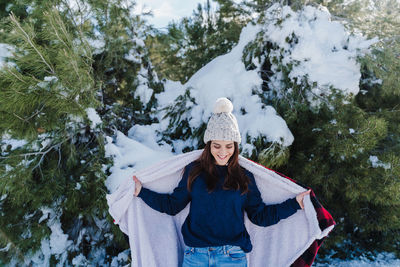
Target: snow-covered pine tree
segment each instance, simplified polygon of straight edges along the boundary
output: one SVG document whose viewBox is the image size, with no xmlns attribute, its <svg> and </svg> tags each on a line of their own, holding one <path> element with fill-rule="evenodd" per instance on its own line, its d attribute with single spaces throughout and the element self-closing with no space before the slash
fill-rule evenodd
<svg viewBox="0 0 400 267">
<path fill-rule="evenodd" d="M 110 162 L 104 155 L 104 138 L 101 121 L 94 108 L 101 107 L 101 102 L 97 100 L 99 90 L 92 67 L 94 63 L 91 44 L 86 40 L 91 31 L 95 32 L 84 12 L 76 16 L 74 8 L 64 3 L 54 6 L 44 3 L 39 7 L 47 11 L 39 15 L 43 24 L 38 24 L 34 15 L 30 16 L 22 22 L 12 14 L 8 26 L 7 42 L 12 48 L 13 56 L 8 59 L 9 63 L 0 70 L 0 113 L 2 118 L 0 122 L 1 146 L 0 171 L 0 263 L 15 265 L 47 266 L 56 264 L 67 265 L 105 265 L 112 261 L 126 263 L 129 257 L 125 254 L 112 259 L 127 246 L 119 229 L 113 225 L 107 212 L 105 180 L 105 171 Z M 82 7 L 90 7 L 79 1 Z M 34 3 L 30 8 L 37 7 Z"/>
<path fill-rule="evenodd" d="M 318 30 L 317 21 L 322 17 L 312 16 L 311 8 L 305 7 L 298 16 L 281 8 L 271 9 L 263 16 L 265 25 L 269 25 L 259 36 L 257 41 L 247 47 L 245 61 L 250 69 L 262 64 L 263 91 L 261 95 L 266 103 L 274 106 L 284 118 L 295 137 L 295 142 L 291 145 L 289 160 L 278 170 L 310 186 L 317 192 L 322 203 L 331 211 L 338 224 L 323 248 L 322 252 L 334 249 L 339 257 L 347 257 L 369 251 L 379 250 L 398 251 L 399 237 L 399 203 L 398 193 L 400 188 L 398 146 L 394 145 L 399 139 L 398 124 L 398 82 L 398 77 L 394 77 L 399 65 L 393 49 L 383 49 L 388 57 L 384 63 L 384 55 L 378 52 L 367 55 L 360 59 L 361 54 L 350 56 L 357 41 L 351 37 L 336 43 L 325 42 L 317 49 L 313 40 L 324 39 L 323 31 Z M 349 78 L 344 71 L 338 79 L 328 77 L 336 74 L 320 70 L 334 65 L 337 60 L 345 54 L 362 61 L 365 69 L 375 69 L 364 72 L 359 94 L 358 87 L 358 80 L 354 80 L 355 91 L 348 90 L 352 86 L 335 83 L 335 81 L 345 81 Z M 305 44 L 304 37 L 308 30 L 308 24 L 313 25 L 313 29 L 321 33 L 307 43 L 312 48 L 312 54 L 300 49 Z M 294 25 L 302 25 L 302 29 L 285 32 L 284 38 L 274 38 L 274 31 L 285 28 L 286 23 Z M 338 37 L 334 34 L 336 30 L 332 28 L 324 32 L 329 32 L 331 41 Z M 318 49 L 324 49 L 324 56 L 315 62 L 315 55 L 319 54 Z M 349 61 L 344 67 L 349 68 L 353 64 Z"/>
<path fill-rule="evenodd" d="M 400 3 L 396 1 L 387 0 L 383 1 L 373 1 L 373 5 L 367 6 L 362 5 L 357 16 L 351 16 L 350 25 L 355 31 L 359 30 L 370 36 L 380 36 L 380 41 L 373 46 L 372 53 L 362 58 L 363 74 L 361 82 L 362 94 L 357 95 L 357 104 L 370 115 L 379 117 L 385 120 L 387 124 L 387 134 L 369 157 L 373 168 L 379 170 L 372 173 L 372 179 L 382 183 L 378 186 L 384 189 L 384 193 L 377 196 L 378 217 L 382 213 L 380 209 L 384 210 L 384 223 L 379 222 L 371 224 L 370 228 L 374 236 L 372 240 L 362 236 L 366 244 L 371 250 L 376 248 L 375 243 L 379 243 L 379 248 L 389 251 L 394 251 L 400 258 L 400 222 L 399 218 L 400 210 L 399 192 L 400 188 L 399 182 L 400 168 L 400 123 L 400 78 L 398 74 L 400 70 L 400 36 L 397 30 L 400 26 Z M 375 193 L 370 191 L 369 196 Z"/>
<path fill-rule="evenodd" d="M 8 119 L 1 122 L 0 127 L 2 134 L 2 178 L 15 172 L 31 183 L 23 190 L 30 190 L 33 195 L 26 195 L 27 203 L 32 199 L 35 204 L 26 204 L 14 214 L 8 186 L 13 180 L 2 180 L 0 205 L 5 216 L 0 225 L 3 232 L 8 234 L 8 227 L 16 227 L 11 235 L 2 237 L 0 254 L 4 262 L 16 261 L 15 252 L 21 256 L 18 260 L 37 265 L 60 263 L 78 265 L 124 264 L 128 261 L 127 251 L 122 251 L 128 247 L 119 228 L 113 225 L 108 214 L 105 199 L 106 189 L 103 182 L 111 162 L 104 156 L 104 134 L 114 135 L 116 129 L 125 133 L 134 124 L 147 124 L 154 121 L 152 115 L 156 101 L 152 95 L 163 90 L 163 85 L 159 80 L 150 62 L 144 40 L 148 28 L 140 15 L 133 15 L 134 4 L 123 1 L 82 1 L 35 2 L 31 3 L 19 2 L 21 9 L 26 11 L 22 22 L 17 20 L 7 28 L 3 28 L 2 42 L 10 44 L 15 51 L 15 56 L 10 57 L 9 68 L 3 71 L 5 89 L 1 93 L 7 96 L 1 104 L 1 112 L 7 112 Z M 14 29 L 17 22 L 32 38 L 38 51 L 32 48 L 32 44 Z M 19 169 L 21 157 L 37 160 Z M 17 222 L 24 215 L 29 227 L 22 228 Z M 25 124 L 21 121 L 15 126 L 9 122 L 16 124 L 16 115 L 31 122 Z M 56 72 L 50 77 L 48 65 L 44 64 L 41 55 Z M 18 112 L 11 113 L 4 104 L 13 105 Z M 49 20 L 57 15 L 57 23 L 51 27 Z M 43 11 L 53 10 L 48 16 L 42 17 Z M 25 78 L 31 83 L 31 87 L 25 85 Z M 38 198 L 33 192 L 40 193 Z M 11 190 L 20 190 L 15 186 Z M 30 230 L 30 225 L 36 226 Z"/>
<path fill-rule="evenodd" d="M 238 4 L 231 0 L 207 0 L 204 5 L 199 4 L 191 16 L 185 17 L 178 22 L 172 22 L 168 25 L 166 33 L 162 31 L 155 31 L 153 36 L 147 38 L 146 43 L 149 47 L 151 59 L 158 73 L 164 78 L 184 83 L 197 71 L 206 64 L 216 57 L 229 51 L 238 42 L 240 31 L 250 19 L 240 7 Z M 216 10 L 212 9 L 215 4 Z"/>
<path fill-rule="evenodd" d="M 96 85 L 100 92 L 100 97 L 103 107 L 99 113 L 102 118 L 106 132 L 112 135 L 116 129 L 125 133 L 134 124 L 148 124 L 155 121 L 152 114 L 156 101 L 153 94 L 163 92 L 163 85 L 159 80 L 149 59 L 148 50 L 145 45 L 144 40 L 150 28 L 140 16 L 134 14 L 135 2 L 129 3 L 125 1 L 120 0 L 116 1 L 98 1 L 91 3 L 91 19 L 94 24 L 94 29 L 88 33 L 91 43 L 94 47 L 93 58 L 94 79 L 98 81 Z"/>
</svg>

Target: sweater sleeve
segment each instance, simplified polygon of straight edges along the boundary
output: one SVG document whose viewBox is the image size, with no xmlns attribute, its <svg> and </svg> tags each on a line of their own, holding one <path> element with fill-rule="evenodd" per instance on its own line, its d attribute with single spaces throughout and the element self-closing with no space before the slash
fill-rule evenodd
<svg viewBox="0 0 400 267">
<path fill-rule="evenodd" d="M 171 194 L 165 193 L 158 193 L 151 190 L 143 187 L 138 195 L 146 204 L 155 210 L 164 213 L 171 215 L 175 215 L 185 208 L 188 203 L 190 202 L 191 198 L 190 192 L 188 192 L 187 187 L 188 176 L 189 172 L 189 168 L 185 168 L 185 171 L 183 175 L 181 180 L 178 185 Z"/>
<path fill-rule="evenodd" d="M 268 226 L 273 225 L 279 222 L 280 220 L 285 219 L 294 214 L 297 210 L 301 208 L 295 197 L 278 204 L 267 205 L 262 201 L 261 195 L 257 187 L 253 174 L 248 172 L 250 178 L 249 191 L 247 197 L 245 208 L 247 214 L 250 221 L 259 226 Z"/>
</svg>

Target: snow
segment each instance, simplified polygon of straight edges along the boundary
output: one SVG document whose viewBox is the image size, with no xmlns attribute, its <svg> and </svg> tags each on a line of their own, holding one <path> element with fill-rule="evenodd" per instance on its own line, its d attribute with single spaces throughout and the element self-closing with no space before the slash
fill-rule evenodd
<svg viewBox="0 0 400 267">
<path fill-rule="evenodd" d="M 135 90 L 134 96 L 135 98 L 139 98 L 141 102 L 145 105 L 149 102 L 151 97 L 153 93 L 153 89 L 149 88 L 148 86 L 148 82 L 147 78 L 148 74 L 146 69 L 142 66 L 139 72 L 137 77 L 138 81 L 138 85 L 136 89 Z"/>
<path fill-rule="evenodd" d="M 12 47 L 10 45 L 6 44 L 0 43 L 0 69 L 5 65 L 11 63 L 6 63 L 4 59 L 4 58 L 13 56 L 12 55 Z"/>
<path fill-rule="evenodd" d="M 80 183 L 76 183 L 76 187 L 75 188 L 76 190 L 80 190 L 81 188 L 81 184 Z"/>
<path fill-rule="evenodd" d="M 137 45 L 141 47 L 145 47 L 145 44 L 143 40 L 137 37 L 134 37 L 132 41 Z"/>
<path fill-rule="evenodd" d="M 47 238 L 41 240 L 41 249 L 34 254 L 30 260 L 32 260 L 34 266 L 50 266 L 50 259 L 53 255 L 58 261 L 57 266 L 63 266 L 67 259 L 68 253 L 68 247 L 72 245 L 72 241 L 68 239 L 68 235 L 63 233 L 61 226 L 60 218 L 61 214 L 59 214 L 53 209 L 49 207 L 43 207 L 40 209 L 44 215 L 38 220 L 41 222 L 47 218 L 47 226 L 50 228 L 51 232 L 49 239 Z M 32 263 L 28 264 L 32 266 Z"/>
<path fill-rule="evenodd" d="M 79 255 L 74 258 L 73 258 L 72 262 L 73 266 L 88 266 L 90 265 L 85 256 L 81 254 L 79 254 Z"/>
<path fill-rule="evenodd" d="M 94 108 L 87 108 L 86 111 L 88 117 L 91 122 L 91 126 L 90 124 L 91 129 L 95 129 L 96 127 L 102 123 L 102 121 L 100 117 L 97 113 Z"/>
<path fill-rule="evenodd" d="M 171 146 L 164 143 L 160 145 L 157 140 L 158 138 L 156 132 L 156 131 L 160 126 L 160 124 L 155 123 L 154 124 L 147 126 L 149 125 L 134 125 L 128 132 L 128 137 L 148 147 L 153 150 L 160 151 L 169 152 L 173 149 L 172 148 Z M 166 127 L 165 123 L 165 119 L 161 124 L 164 125 L 160 127 Z"/>
<path fill-rule="evenodd" d="M 0 247 L 0 252 L 6 252 L 10 249 L 11 245 L 11 243 L 8 243 L 5 247 L 1 248 Z"/>
<path fill-rule="evenodd" d="M 103 51 L 105 47 L 105 41 L 102 36 L 96 36 L 96 39 L 92 38 L 88 38 L 86 39 L 92 48 L 93 50 L 93 54 L 101 54 Z"/>
<path fill-rule="evenodd" d="M 55 76 L 46 76 L 45 78 L 44 76 L 44 81 L 49 82 L 57 82 L 58 80 L 59 79 Z"/>
<path fill-rule="evenodd" d="M 170 157 L 173 153 L 154 150 L 144 145 L 139 142 L 129 138 L 122 133 L 118 131 L 115 142 L 114 143 L 111 137 L 106 137 L 107 143 L 105 146 L 106 156 L 112 157 L 114 161 L 114 165 L 110 169 L 111 174 L 107 179 L 105 183 L 107 188 L 111 193 L 115 191 L 120 183 L 125 179 L 130 178 L 134 172 L 151 165 L 151 164 L 166 158 Z"/>
<path fill-rule="evenodd" d="M 384 267 L 400 267 L 400 259 L 396 258 L 393 253 L 384 253 L 379 254 L 371 260 L 364 256 L 356 259 L 348 260 L 331 259 L 328 263 L 316 263 L 312 266 L 319 267 L 377 267 L 375 266 Z"/>
<path fill-rule="evenodd" d="M 367 40 L 361 36 L 351 35 L 340 22 L 332 21 L 329 11 L 324 7 L 317 8 L 310 6 L 306 6 L 298 12 L 294 12 L 290 7 L 286 6 L 282 7 L 277 3 L 267 10 L 266 17 L 268 21 L 263 27 L 264 31 L 263 35 L 265 39 L 279 46 L 278 55 L 282 53 L 279 49 L 283 49 L 284 58 L 282 60 L 282 64 L 286 65 L 293 64 L 293 68 L 290 72 L 289 77 L 299 85 L 306 77 L 310 84 L 317 83 L 316 87 L 312 88 L 312 93 L 310 96 L 310 101 L 313 95 L 321 96 L 331 94 L 331 87 L 335 88 L 341 91 L 345 94 L 351 94 L 356 95 L 359 91 L 359 82 L 361 75 L 360 66 L 356 59 L 360 55 L 366 52 L 369 47 L 378 41 L 378 38 Z M 271 79 L 273 83 L 278 84 L 281 78 L 279 75 L 278 66 L 273 66 L 277 72 L 277 76 Z M 289 43 L 288 41 L 294 37 L 298 41 Z M 319 103 L 314 100 L 314 105 Z"/>
<path fill-rule="evenodd" d="M 117 257 L 114 257 L 111 263 L 111 267 L 116 267 L 121 266 L 121 262 L 123 263 L 128 261 L 129 256 L 130 252 L 130 250 L 126 250 L 120 253 L 119 253 Z"/>
<path fill-rule="evenodd" d="M 43 207 L 39 209 L 41 210 L 43 215 L 41 217 L 38 222 L 39 223 L 41 223 L 43 220 L 48 219 L 49 215 L 52 211 L 53 210 L 47 207 Z"/>
<path fill-rule="evenodd" d="M 14 150 L 27 144 L 27 141 L 22 139 L 23 140 L 17 139 L 12 139 L 10 135 L 6 134 L 3 134 L 1 138 L 1 143 L 0 141 L 1 146 L 1 150 L 3 151 L 7 148 L 5 147 L 11 146 L 11 150 Z"/>
<path fill-rule="evenodd" d="M 138 64 L 142 63 L 142 61 L 140 55 L 136 54 L 134 49 L 131 49 L 128 54 L 124 56 L 125 59 L 134 62 L 132 63 L 136 63 Z"/>
<path fill-rule="evenodd" d="M 61 224 L 58 220 L 50 225 L 49 226 L 52 232 L 50 236 L 50 240 L 49 241 L 52 255 L 53 254 L 61 254 L 65 252 L 66 252 L 67 247 L 73 242 L 69 240 L 68 239 L 68 235 L 64 234 L 61 228 Z"/>
<path fill-rule="evenodd" d="M 41 149 L 42 147 L 41 151 L 42 150 L 48 146 L 53 140 L 49 137 L 50 138 L 42 139 L 44 140 L 40 143 L 41 145 Z"/>
<path fill-rule="evenodd" d="M 371 155 L 369 158 L 369 162 L 370 162 L 373 168 L 383 167 L 386 170 L 391 168 L 391 164 L 389 163 L 384 163 L 377 158 L 379 157 Z"/>
</svg>

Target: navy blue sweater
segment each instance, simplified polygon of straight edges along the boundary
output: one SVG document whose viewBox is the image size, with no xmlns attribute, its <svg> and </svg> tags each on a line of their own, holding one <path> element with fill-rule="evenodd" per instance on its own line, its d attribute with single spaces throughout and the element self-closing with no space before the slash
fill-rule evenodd
<svg viewBox="0 0 400 267">
<path fill-rule="evenodd" d="M 175 215 L 185 208 L 190 201 L 190 211 L 181 229 L 185 244 L 192 247 L 206 247 L 211 246 L 234 245 L 239 246 L 246 252 L 250 252 L 252 248 L 250 237 L 244 225 L 244 211 L 246 211 L 250 221 L 259 226 L 267 226 L 272 225 L 294 214 L 297 210 L 301 208 L 295 198 L 289 199 L 280 204 L 270 205 L 264 204 L 259 191 L 256 185 L 253 174 L 245 169 L 246 175 L 250 178 L 249 193 L 241 195 L 240 190 L 223 190 L 222 187 L 225 176 L 227 172 L 227 167 L 216 165 L 217 171 L 219 175 L 219 180 L 216 189 L 212 192 L 208 194 L 204 173 L 201 174 L 193 181 L 191 193 L 187 189 L 187 183 L 189 174 L 194 163 L 192 162 L 186 168 L 181 180 L 178 185 L 171 194 L 167 194 L 157 193 L 143 187 L 138 196 L 153 209 L 171 215 Z"/>
</svg>

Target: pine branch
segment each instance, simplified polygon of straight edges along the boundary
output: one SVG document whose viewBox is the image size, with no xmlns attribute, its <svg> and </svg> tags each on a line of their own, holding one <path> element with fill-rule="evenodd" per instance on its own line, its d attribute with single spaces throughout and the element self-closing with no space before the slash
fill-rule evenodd
<svg viewBox="0 0 400 267">
<path fill-rule="evenodd" d="M 17 115 L 18 114 L 13 113 L 14 116 L 23 121 L 28 123 L 28 121 L 24 119 Z"/>
<path fill-rule="evenodd" d="M 63 1 L 63 0 L 59 3 L 62 3 L 66 8 L 71 17 L 71 21 L 74 26 L 78 31 L 78 36 L 81 42 L 85 47 L 86 51 L 90 51 L 90 47 L 86 41 L 85 42 L 84 34 L 82 29 L 82 25 L 84 20 L 83 15 L 83 8 L 81 8 L 79 1 L 76 1 L 76 5 L 78 6 L 78 12 L 80 16 L 80 18 L 81 24 L 79 25 L 75 22 L 73 11 L 71 10 L 70 3 L 67 1 Z M 85 56 L 89 59 L 91 59 L 92 58 L 86 55 Z"/>
<path fill-rule="evenodd" d="M 51 74 L 55 75 L 55 71 L 54 70 L 51 66 L 45 59 L 41 52 L 38 50 L 33 41 L 28 34 L 22 27 L 18 21 L 13 13 L 11 11 L 10 17 L 11 21 L 18 27 L 25 38 L 25 39 L 29 44 L 36 52 L 40 57 L 41 58 L 43 63 L 50 69 L 51 73 Z"/>
<path fill-rule="evenodd" d="M 24 259 L 25 259 L 24 255 L 18 248 L 14 242 L 10 239 L 8 237 L 4 231 L 3 232 L 1 228 L 0 229 L 0 235 L 1 239 L 6 241 L 7 244 L 11 244 L 11 246 L 18 256 L 19 258 Z"/>
<path fill-rule="evenodd" d="M 42 107 L 35 112 L 30 116 L 26 118 L 23 118 L 14 113 L 12 114 L 15 116 L 19 119 L 27 123 L 29 123 L 29 120 L 33 118 L 33 117 L 37 115 L 42 111 L 45 106 L 46 105 L 42 105 Z M 17 91 L 15 91 L 18 93 L 21 93 Z M 22 92 L 21 94 L 23 94 Z"/>
<path fill-rule="evenodd" d="M 60 29 L 63 35 L 67 40 L 69 44 L 72 44 L 72 40 L 70 40 L 69 35 L 67 31 L 64 23 L 57 12 L 54 12 L 55 15 L 53 16 L 46 12 L 45 15 L 49 17 L 49 21 L 57 38 L 63 43 L 66 48 L 70 50 L 71 48 L 64 40 L 59 34 L 58 30 L 59 29 Z M 77 61 L 71 58 L 70 62 L 77 76 L 79 81 L 81 81 L 82 80 L 80 76 L 78 67 L 77 62 Z M 64 48 L 63 50 L 64 54 L 68 57 L 68 53 Z M 55 22 L 58 26 L 58 28 L 58 29 L 54 26 Z"/>
<path fill-rule="evenodd" d="M 27 82 L 26 82 L 19 77 L 18 78 L 17 74 L 12 71 L 14 69 L 11 69 L 7 67 L 6 68 L 5 67 L 6 71 L 12 75 L 18 80 L 25 84 L 27 84 Z M 16 73 L 20 74 L 19 72 Z"/>
<path fill-rule="evenodd" d="M 70 140 L 70 137 L 66 139 L 59 143 L 52 146 L 47 150 L 40 154 L 42 154 L 42 155 L 39 161 L 32 169 L 32 171 L 39 167 L 40 171 L 41 171 L 41 170 L 40 166 L 43 161 L 45 156 L 47 156 L 45 155 L 51 151 L 51 150 L 56 149 L 59 151 L 60 149 L 61 144 L 68 140 L 69 138 Z M 42 175 L 43 177 L 43 174 Z"/>
<path fill-rule="evenodd" d="M 65 47 L 69 48 L 69 46 L 64 41 L 59 34 L 57 29 L 56 28 L 54 24 L 55 22 L 51 16 L 50 16 L 48 12 L 47 11 L 44 15 L 49 17 L 49 22 L 53 31 L 59 40 L 63 43 Z M 57 21 L 62 30 L 63 30 L 63 24 L 61 20 Z M 64 32 L 64 36 L 66 37 L 69 35 Z"/>
<path fill-rule="evenodd" d="M 65 142 L 72 138 L 73 137 L 69 137 L 64 140 L 58 143 L 53 145 L 46 150 L 47 151 L 43 151 L 41 150 L 36 152 L 24 153 L 20 154 L 12 155 L 5 157 L 0 157 L 0 159 L 7 159 L 11 157 L 24 157 L 33 156 L 37 156 L 41 155 L 41 158 L 39 162 L 32 170 L 36 168 L 42 161 L 45 155 L 55 148 L 58 147 Z"/>
</svg>

